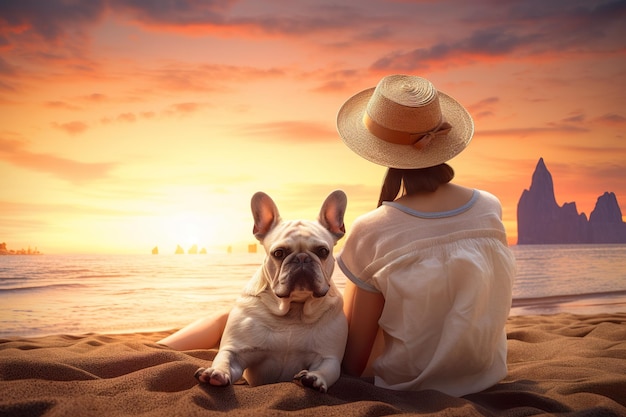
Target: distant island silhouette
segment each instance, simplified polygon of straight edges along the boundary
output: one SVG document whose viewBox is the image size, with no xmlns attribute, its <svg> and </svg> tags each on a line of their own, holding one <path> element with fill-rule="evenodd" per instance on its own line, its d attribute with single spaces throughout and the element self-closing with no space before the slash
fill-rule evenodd
<svg viewBox="0 0 626 417">
<path fill-rule="evenodd" d="M 207 254 L 207 252 L 206 248 L 197 249 L 199 247 L 195 244 L 191 246 L 191 247 L 187 252 L 187 253 L 192 255 L 199 254 Z M 185 254 L 185 250 L 179 245 L 178 244 L 174 253 L 177 254 Z M 158 247 L 154 247 L 152 254 L 158 254 Z M 155 251 L 156 248 L 156 253 Z"/>
<path fill-rule="evenodd" d="M 626 223 L 623 222 L 620 207 L 614 192 L 606 192 L 598 198 L 594 209 L 588 219 L 584 213 L 578 213 L 575 202 L 564 203 L 561 207 L 556 202 L 552 177 L 545 164 L 543 158 L 540 158 L 533 174 L 530 188 L 524 190 L 518 202 L 517 211 L 518 244 L 589 244 L 626 243 Z"/>
<path fill-rule="evenodd" d="M 0 243 L 0 255 L 40 255 L 43 254 L 36 249 L 38 248 L 32 249 L 31 249 L 29 245 L 28 249 L 12 250 L 7 249 L 7 245 L 5 242 L 1 242 L 3 243 Z"/>
</svg>

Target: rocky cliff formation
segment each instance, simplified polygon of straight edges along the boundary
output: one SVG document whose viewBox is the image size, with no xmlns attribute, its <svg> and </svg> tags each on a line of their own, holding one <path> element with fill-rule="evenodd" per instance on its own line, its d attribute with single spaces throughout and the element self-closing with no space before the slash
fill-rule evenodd
<svg viewBox="0 0 626 417">
<path fill-rule="evenodd" d="M 555 198 L 552 177 L 541 157 L 532 176 L 531 187 L 523 192 L 517 206 L 518 244 L 561 244 L 584 243 L 626 243 L 626 225 L 622 220 L 622 215 L 615 194 L 607 192 L 598 198 L 596 205 L 588 220 L 584 213 L 579 214 L 575 202 L 558 205 Z"/>
<path fill-rule="evenodd" d="M 595 207 L 590 216 L 589 222 L 590 228 L 590 239 L 592 243 L 626 243 L 626 224 L 622 220 L 622 213 L 614 193 L 612 192 L 605 192 L 602 196 L 598 197 Z"/>
</svg>

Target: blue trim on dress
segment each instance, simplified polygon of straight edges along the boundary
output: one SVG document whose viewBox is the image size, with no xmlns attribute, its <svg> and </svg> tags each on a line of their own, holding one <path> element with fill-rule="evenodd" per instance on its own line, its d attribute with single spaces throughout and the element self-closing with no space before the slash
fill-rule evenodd
<svg viewBox="0 0 626 417">
<path fill-rule="evenodd" d="M 430 219 L 439 218 L 450 217 L 458 215 L 470 209 L 476 202 L 480 195 L 479 191 L 474 188 L 471 199 L 468 202 L 461 206 L 455 209 L 447 211 L 435 212 L 424 212 L 412 209 L 394 201 L 395 202 L 389 202 L 387 201 L 383 202 L 383 205 L 393 207 L 401 211 L 410 215 L 422 218 L 426 218 Z"/>
<path fill-rule="evenodd" d="M 351 281 L 358 287 L 369 292 L 380 293 L 378 289 L 370 284 L 363 281 L 357 277 L 349 270 L 340 257 L 336 257 L 337 264 L 347 278 Z"/>
</svg>

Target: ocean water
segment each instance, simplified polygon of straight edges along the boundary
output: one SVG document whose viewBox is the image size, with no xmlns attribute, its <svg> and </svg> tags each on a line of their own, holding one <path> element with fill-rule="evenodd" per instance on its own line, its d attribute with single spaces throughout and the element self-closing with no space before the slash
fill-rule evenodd
<svg viewBox="0 0 626 417">
<path fill-rule="evenodd" d="M 229 308 L 262 261 L 263 254 L 238 254 L 176 255 L 91 255 L 70 256 L 54 255 L 0 257 L 0 337 L 15 336 L 40 336 L 54 334 L 111 333 L 165 330 L 181 327 L 197 319 Z M 561 312 L 584 314 L 626 311 L 626 245 L 525 245 L 511 247 L 517 260 L 518 272 L 513 292 L 513 306 L 511 314 L 551 314 Z M 343 274 L 336 267 L 333 278 L 341 291 L 346 283 Z"/>
</svg>

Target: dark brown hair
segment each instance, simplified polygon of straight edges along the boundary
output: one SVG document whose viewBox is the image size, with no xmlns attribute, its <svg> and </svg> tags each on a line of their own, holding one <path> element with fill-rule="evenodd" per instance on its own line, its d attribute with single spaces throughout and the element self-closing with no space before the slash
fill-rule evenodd
<svg viewBox="0 0 626 417">
<path fill-rule="evenodd" d="M 454 170 L 448 165 L 444 163 L 433 167 L 414 169 L 406 169 L 388 168 L 381 190 L 378 206 L 381 206 L 384 201 L 393 201 L 400 195 L 409 195 L 420 192 L 433 192 L 441 185 L 450 182 L 454 177 Z"/>
</svg>

